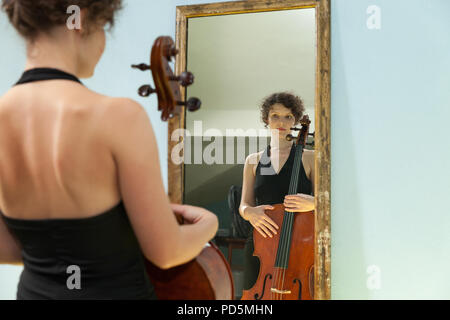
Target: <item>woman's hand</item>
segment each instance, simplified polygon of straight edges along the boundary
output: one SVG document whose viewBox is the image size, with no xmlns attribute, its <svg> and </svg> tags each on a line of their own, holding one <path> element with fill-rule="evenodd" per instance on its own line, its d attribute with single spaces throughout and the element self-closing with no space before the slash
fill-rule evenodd
<svg viewBox="0 0 450 320">
<path fill-rule="evenodd" d="M 266 210 L 273 210 L 275 207 L 268 205 L 262 205 L 255 207 L 247 207 L 244 212 L 245 219 L 249 221 L 254 228 L 265 238 L 268 236 L 272 238 L 273 234 L 277 234 L 276 229 L 279 229 L 278 225 L 269 217 L 263 212 Z"/>
<path fill-rule="evenodd" d="M 315 204 L 314 197 L 309 195 L 298 193 L 300 194 L 290 195 L 286 195 L 284 201 L 285 210 L 291 212 L 307 212 L 315 210 Z"/>
<path fill-rule="evenodd" d="M 178 215 L 182 216 L 185 221 L 189 224 L 194 224 L 205 218 L 212 219 L 217 219 L 217 216 L 213 213 L 203 208 L 194 206 L 188 205 L 177 204 L 171 203 L 171 208 L 176 215 Z"/>
</svg>

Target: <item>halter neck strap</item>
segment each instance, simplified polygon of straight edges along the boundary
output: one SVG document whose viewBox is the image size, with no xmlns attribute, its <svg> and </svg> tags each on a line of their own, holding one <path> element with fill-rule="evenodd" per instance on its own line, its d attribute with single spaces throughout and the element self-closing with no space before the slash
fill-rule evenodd
<svg viewBox="0 0 450 320">
<path fill-rule="evenodd" d="M 35 68 L 24 71 L 22 75 L 15 85 L 18 85 L 31 82 L 46 80 L 51 80 L 58 79 L 74 81 L 83 84 L 77 77 L 72 74 L 66 72 L 58 69 L 50 68 Z"/>
</svg>

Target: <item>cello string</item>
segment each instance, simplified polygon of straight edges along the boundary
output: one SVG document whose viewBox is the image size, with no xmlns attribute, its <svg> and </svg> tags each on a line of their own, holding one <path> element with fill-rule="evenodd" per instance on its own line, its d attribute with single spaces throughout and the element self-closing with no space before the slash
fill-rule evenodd
<svg viewBox="0 0 450 320">
<path fill-rule="evenodd" d="M 288 247 L 286 250 L 286 251 L 284 263 L 285 269 L 282 276 L 281 282 L 281 286 L 282 290 L 286 289 L 284 287 L 286 270 L 288 267 L 288 263 L 290 251 Z M 290 236 L 292 232 L 292 222 L 294 214 L 292 213 L 290 213 L 287 218 L 289 221 L 290 229 L 288 233 L 288 237 L 290 240 Z M 292 241 L 288 241 L 288 246 L 290 246 L 291 242 Z"/>
<path fill-rule="evenodd" d="M 283 219 L 282 230 L 283 228 L 279 241 L 281 241 L 278 247 L 279 249 L 277 252 L 276 265 L 274 277 L 275 287 L 280 290 L 284 290 L 284 284 L 286 271 L 290 253 L 289 249 L 291 244 L 292 231 L 293 227 L 294 213 L 285 211 L 285 215 Z M 293 172 L 294 174 L 291 180 L 289 194 L 296 194 L 298 187 L 298 178 L 301 166 L 299 167 L 299 161 L 294 161 Z M 299 156 L 301 160 L 302 151 L 304 151 L 300 148 L 296 150 L 296 154 L 295 159 L 299 158 Z M 281 300 L 283 293 L 275 293 L 275 295 Z M 273 297 L 273 293 L 271 290 L 271 300 Z M 280 268 L 282 270 L 280 273 Z"/>
<path fill-rule="evenodd" d="M 276 263 L 276 276 L 274 280 L 276 290 L 277 289 L 279 289 L 281 275 L 280 274 L 279 268 L 282 267 L 282 262 L 284 254 L 284 244 L 286 241 L 286 232 L 287 228 L 286 224 L 287 220 L 283 216 L 282 230 L 280 238 L 280 242 L 278 248 L 279 258 L 277 262 Z M 275 297 L 278 298 L 280 294 L 276 293 L 275 292 Z"/>
<path fill-rule="evenodd" d="M 292 229 L 292 223 L 291 219 L 288 219 L 288 224 L 287 237 L 284 252 L 283 260 L 283 264 L 287 267 L 288 258 L 289 254 L 290 241 Z M 299 171 L 299 161 L 295 161 L 293 167 L 293 171 L 292 169 L 293 175 L 291 181 L 291 186 L 290 194 L 296 194 L 297 189 L 298 185 L 298 176 L 297 172 Z M 296 154 L 295 159 L 299 158 L 299 154 L 301 149 L 297 148 L 296 150 Z M 292 216 L 294 214 L 289 212 L 288 216 Z"/>
<path fill-rule="evenodd" d="M 293 190 L 295 194 L 297 193 L 299 180 L 299 173 L 301 168 L 302 154 L 302 149 L 301 147 L 297 149 L 297 157 L 295 158 L 299 158 L 301 159 L 295 162 L 295 166 L 294 176 L 293 178 L 295 182 L 294 186 L 294 190 Z M 291 213 L 289 218 L 290 220 L 290 225 L 288 237 L 289 239 L 288 250 L 287 248 L 288 253 L 286 256 L 286 260 L 285 262 L 287 268 L 288 266 L 288 262 L 290 254 L 290 247 L 292 243 L 292 237 L 293 229 L 294 225 L 295 213 Z M 284 286 L 285 277 L 285 273 L 283 276 L 282 285 Z"/>
<path fill-rule="evenodd" d="M 284 270 L 285 266 L 286 246 L 288 241 L 289 229 L 289 213 L 285 212 L 283 219 L 282 242 L 280 246 L 280 259 L 278 262 L 278 268 L 279 268 L 277 273 L 276 284 L 277 289 L 282 290 L 282 271 L 280 270 Z M 279 293 L 278 292 L 277 296 L 281 301 L 282 296 L 283 295 Z"/>
<path fill-rule="evenodd" d="M 281 251 L 283 252 L 282 256 L 282 260 L 280 262 L 280 268 L 282 268 L 282 270 L 278 273 L 277 282 L 277 288 L 280 290 L 284 290 L 283 286 L 285 275 L 285 271 L 287 267 L 287 261 L 286 257 L 288 256 L 287 249 L 289 245 L 288 243 L 291 226 L 290 220 L 291 220 L 292 213 L 288 212 L 286 212 L 284 218 L 285 223 L 284 226 L 284 242 Z"/>
<path fill-rule="evenodd" d="M 286 260 L 288 243 L 288 239 L 290 226 L 289 219 L 290 213 L 285 210 L 283 220 L 283 224 L 282 237 L 281 242 L 279 246 L 280 256 L 280 260 L 278 264 L 279 268 L 277 273 L 276 282 L 276 288 L 283 291 L 283 285 L 285 274 Z M 294 178 L 290 180 L 289 194 L 291 194 L 296 184 L 295 174 L 294 173 Z M 296 163 L 294 163 L 293 170 L 295 172 Z M 281 300 L 281 292 L 278 296 L 279 300 Z"/>
<path fill-rule="evenodd" d="M 286 270 L 288 267 L 288 261 L 289 261 L 291 241 L 293 229 L 294 213 L 290 212 L 286 214 L 286 218 L 288 222 L 287 225 L 288 226 L 286 234 L 287 238 L 284 250 L 283 265 L 287 268 L 283 270 L 281 284 L 281 290 L 284 290 L 284 286 Z M 297 193 L 300 168 L 302 168 L 298 166 L 300 161 L 295 161 L 293 169 L 293 174 L 290 193 L 295 194 Z M 300 158 L 301 160 L 302 149 L 298 148 L 296 151 L 296 155 L 295 159 Z"/>
<path fill-rule="evenodd" d="M 297 154 L 300 159 L 299 161 L 296 161 L 296 169 L 294 173 L 295 184 L 297 185 L 299 181 L 300 172 L 302 164 L 302 160 L 303 146 L 300 146 L 300 147 Z M 291 225 L 289 237 L 289 242 L 291 246 L 292 238 L 292 234 L 294 231 L 293 229 L 294 227 L 295 213 L 292 213 L 290 219 L 291 219 L 290 223 Z M 287 265 L 290 254 L 290 250 L 287 251 L 289 251 L 289 255 L 287 256 L 286 265 Z M 285 278 L 283 275 L 283 287 L 284 285 Z M 296 188 L 295 192 L 296 194 L 296 192 L 298 188 Z"/>
</svg>

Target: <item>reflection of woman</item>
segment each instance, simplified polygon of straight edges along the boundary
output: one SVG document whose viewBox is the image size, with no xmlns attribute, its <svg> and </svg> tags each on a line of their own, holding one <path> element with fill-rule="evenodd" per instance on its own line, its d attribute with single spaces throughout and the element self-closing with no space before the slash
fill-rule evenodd
<svg viewBox="0 0 450 320">
<path fill-rule="evenodd" d="M 160 268 L 168 268 L 188 261 L 198 255 L 207 241 L 214 236 L 218 226 L 217 218 L 213 213 L 198 207 L 171 204 L 165 192 L 160 170 L 156 140 L 146 112 L 139 104 L 130 99 L 108 97 L 89 90 L 77 79 L 91 77 L 105 47 L 104 24 L 112 24 L 115 12 L 122 5 L 120 0 L 99 1 L 83 0 L 3 0 L 3 7 L 13 25 L 27 41 L 27 58 L 25 70 L 19 82 L 0 99 L 0 263 L 25 264 L 17 292 L 17 299 L 140 299 L 155 298 L 153 287 L 145 273 L 144 256 Z M 81 9 L 81 29 L 69 30 L 66 26 L 68 5 L 78 5 Z M 183 216 L 187 224 L 179 226 L 172 211 Z"/>
<path fill-rule="evenodd" d="M 284 203 L 287 211 L 298 212 L 305 212 L 314 210 L 314 197 L 312 196 L 314 188 L 314 151 L 305 149 L 303 153 L 298 192 L 294 195 L 288 195 L 289 186 L 292 168 L 295 155 L 295 148 L 292 141 L 287 141 L 286 137 L 290 132 L 290 128 L 296 125 L 301 118 L 304 108 L 301 99 L 289 93 L 275 93 L 266 98 L 261 107 L 261 116 L 263 121 L 269 128 L 271 132 L 271 140 L 269 146 L 264 150 L 248 156 L 244 166 L 242 196 L 239 210 L 242 217 L 246 220 L 265 238 L 270 237 L 278 232 L 279 226 L 263 211 L 273 209 L 272 204 Z M 259 259 L 253 255 L 253 229 L 246 243 L 245 249 L 244 290 L 250 289 L 256 282 L 259 270 Z"/>
</svg>

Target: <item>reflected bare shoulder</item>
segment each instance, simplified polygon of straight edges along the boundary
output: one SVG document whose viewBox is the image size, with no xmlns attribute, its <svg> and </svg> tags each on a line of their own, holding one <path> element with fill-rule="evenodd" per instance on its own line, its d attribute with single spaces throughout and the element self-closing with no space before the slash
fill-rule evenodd
<svg viewBox="0 0 450 320">
<path fill-rule="evenodd" d="M 256 172 L 256 168 L 259 161 L 264 151 L 265 150 L 263 150 L 256 153 L 249 154 L 246 159 L 246 165 L 250 165 L 251 166 L 253 175 L 255 176 Z"/>
<path fill-rule="evenodd" d="M 315 151 L 313 150 L 308 149 L 304 149 L 302 159 L 307 177 L 311 180 L 311 173 L 314 169 L 314 159 Z"/>
</svg>

